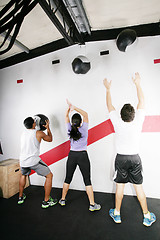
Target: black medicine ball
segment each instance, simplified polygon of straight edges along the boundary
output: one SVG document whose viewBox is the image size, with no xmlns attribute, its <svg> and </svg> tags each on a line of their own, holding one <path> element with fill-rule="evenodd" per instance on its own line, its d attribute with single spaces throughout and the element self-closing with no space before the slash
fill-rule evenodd
<svg viewBox="0 0 160 240">
<path fill-rule="evenodd" d="M 84 56 L 78 56 L 78 57 L 74 59 L 72 63 L 72 67 L 73 71 L 77 74 L 85 74 L 90 70 L 91 66 L 91 65 L 88 59 Z"/>
<path fill-rule="evenodd" d="M 136 39 L 137 35 L 135 31 L 131 29 L 125 29 L 127 30 L 123 30 L 122 33 L 121 31 L 117 38 L 116 44 L 119 50 L 123 52 L 125 52 L 127 46 L 131 45 Z"/>
</svg>

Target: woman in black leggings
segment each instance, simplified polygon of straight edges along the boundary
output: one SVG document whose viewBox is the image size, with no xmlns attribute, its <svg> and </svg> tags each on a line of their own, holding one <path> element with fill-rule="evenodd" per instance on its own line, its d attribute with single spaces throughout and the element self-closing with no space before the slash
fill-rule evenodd
<svg viewBox="0 0 160 240">
<path fill-rule="evenodd" d="M 87 152 L 88 127 L 88 114 L 84 111 L 74 106 L 70 103 L 67 101 L 68 105 L 69 105 L 68 109 L 66 113 L 65 120 L 67 126 L 68 134 L 70 138 L 71 149 L 70 150 L 68 157 L 66 168 L 66 176 L 63 187 L 62 196 L 62 197 L 59 202 L 61 206 L 65 206 L 65 200 L 72 178 L 77 166 L 78 165 L 82 174 L 83 178 L 90 204 L 89 210 L 91 211 L 100 210 L 101 206 L 100 205 L 95 203 L 94 201 L 94 197 L 93 190 L 90 177 L 90 163 Z M 75 113 L 72 117 L 71 122 L 70 124 L 69 116 L 69 112 L 74 110 L 79 113 Z M 83 117 L 83 124 L 82 121 L 81 114 Z"/>
</svg>

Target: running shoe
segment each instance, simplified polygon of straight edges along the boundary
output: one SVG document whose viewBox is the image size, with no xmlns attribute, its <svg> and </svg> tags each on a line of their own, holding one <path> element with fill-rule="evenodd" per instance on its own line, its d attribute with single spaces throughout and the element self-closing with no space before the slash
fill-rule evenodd
<svg viewBox="0 0 160 240">
<path fill-rule="evenodd" d="M 26 194 L 25 196 L 24 192 L 22 197 L 19 197 L 18 202 L 18 204 L 23 204 L 25 199 L 26 199 Z"/>
<path fill-rule="evenodd" d="M 110 217 L 111 216 L 115 223 L 121 223 L 121 216 L 120 215 L 116 215 L 114 214 L 115 210 L 116 209 L 110 209 L 109 212 Z"/>
<path fill-rule="evenodd" d="M 53 206 L 57 203 L 57 199 L 54 199 L 52 198 L 50 196 L 48 201 L 43 201 L 42 204 L 42 208 L 48 208 L 49 206 Z"/>
<path fill-rule="evenodd" d="M 92 211 L 100 210 L 101 209 L 101 205 L 96 203 L 94 205 L 90 205 L 89 210 Z"/>
<path fill-rule="evenodd" d="M 154 213 L 150 213 L 149 211 L 150 217 L 151 218 L 145 218 L 144 216 L 143 223 L 144 225 L 148 227 L 152 225 L 152 222 L 153 224 L 156 220 L 156 217 Z"/>
<path fill-rule="evenodd" d="M 61 206 L 65 206 L 66 204 L 66 200 L 64 200 L 60 199 L 59 202 L 59 203 Z"/>
</svg>

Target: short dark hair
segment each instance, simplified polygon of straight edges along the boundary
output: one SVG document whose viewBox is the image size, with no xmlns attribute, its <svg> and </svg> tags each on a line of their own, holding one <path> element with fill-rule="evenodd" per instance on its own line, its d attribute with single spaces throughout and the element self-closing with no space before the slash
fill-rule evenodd
<svg viewBox="0 0 160 240">
<path fill-rule="evenodd" d="M 24 123 L 24 125 L 27 129 L 31 129 L 33 127 L 34 119 L 31 117 L 29 117 L 25 119 L 23 123 Z"/>
<path fill-rule="evenodd" d="M 135 111 L 134 107 L 130 104 L 125 104 L 122 108 L 120 114 L 121 112 L 121 117 L 124 122 L 129 122 L 133 121 L 133 120 L 135 116 Z"/>
</svg>

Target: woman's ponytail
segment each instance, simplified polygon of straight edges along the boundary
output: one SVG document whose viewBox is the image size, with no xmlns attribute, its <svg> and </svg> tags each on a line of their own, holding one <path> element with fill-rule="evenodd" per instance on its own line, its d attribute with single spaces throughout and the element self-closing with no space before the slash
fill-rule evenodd
<svg viewBox="0 0 160 240">
<path fill-rule="evenodd" d="M 71 129 L 69 133 L 70 139 L 73 139 L 75 141 L 79 140 L 81 138 L 81 134 L 78 129 L 78 126 L 79 128 L 82 120 L 80 114 L 77 113 L 72 116 L 72 120 L 71 120 L 72 122 Z"/>
</svg>

